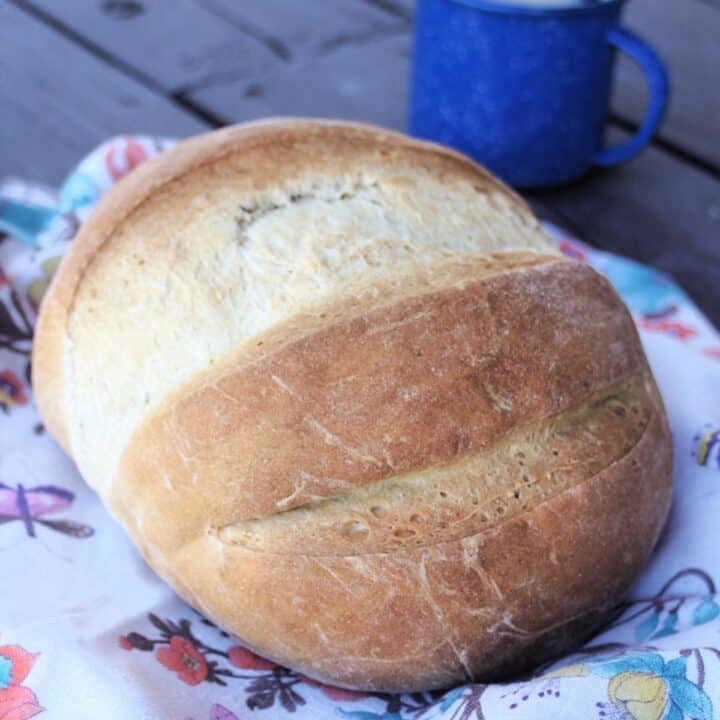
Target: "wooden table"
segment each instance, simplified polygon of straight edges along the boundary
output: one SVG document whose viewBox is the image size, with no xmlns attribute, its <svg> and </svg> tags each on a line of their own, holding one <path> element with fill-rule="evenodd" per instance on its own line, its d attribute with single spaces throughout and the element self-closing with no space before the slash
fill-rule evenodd
<svg viewBox="0 0 720 720">
<path fill-rule="evenodd" d="M 403 128 L 412 0 L 0 0 L 0 177 L 11 175 L 55 185 L 84 153 L 111 134 L 138 132 L 182 136 L 229 123 L 274 114 L 321 115 L 365 120 Z M 669 63 L 674 90 L 672 107 L 652 148 L 622 168 L 597 173 L 572 186 L 529 196 L 538 213 L 563 225 L 589 243 L 639 259 L 672 274 L 717 324 L 720 320 L 720 0 L 632 0 L 626 10 L 626 23 L 653 42 Z M 620 62 L 609 133 L 616 138 L 635 128 L 646 98 L 642 78 L 634 68 Z"/>
</svg>

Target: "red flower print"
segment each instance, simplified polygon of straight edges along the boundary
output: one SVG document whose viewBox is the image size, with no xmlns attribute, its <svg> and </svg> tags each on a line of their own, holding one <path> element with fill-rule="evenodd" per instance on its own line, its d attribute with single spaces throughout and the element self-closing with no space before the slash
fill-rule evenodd
<svg viewBox="0 0 720 720">
<path fill-rule="evenodd" d="M 321 689 L 324 694 L 330 698 L 337 701 L 353 701 L 362 699 L 366 697 L 366 693 L 356 691 L 337 687 L 331 685 L 327 685 L 303 675 L 298 674 L 298 677 L 306 684 Z"/>
<path fill-rule="evenodd" d="M 148 156 L 144 148 L 130 137 L 124 140 L 118 140 L 109 145 L 105 153 L 105 162 L 107 170 L 113 180 L 118 180 L 146 160 Z"/>
<path fill-rule="evenodd" d="M 129 651 L 132 650 L 133 646 L 125 635 L 121 635 L 118 640 L 118 643 L 121 648 Z"/>
<path fill-rule="evenodd" d="M 228 658 L 231 664 L 244 669 L 259 670 L 270 670 L 276 667 L 276 664 L 261 657 L 244 647 L 240 646 L 232 646 L 228 652 Z"/>
<path fill-rule="evenodd" d="M 561 252 L 571 259 L 582 262 L 587 261 L 587 255 L 580 245 L 567 238 L 564 238 L 559 241 L 559 248 Z"/>
<path fill-rule="evenodd" d="M 170 638 L 169 647 L 162 647 L 156 650 L 156 657 L 160 663 L 170 670 L 176 672 L 181 680 L 189 685 L 197 685 L 207 678 L 208 670 L 207 661 L 203 655 L 189 639 L 176 635 Z"/>
<path fill-rule="evenodd" d="M 37 657 L 36 654 L 29 653 L 19 646 L 15 645 L 0 646 L 0 720 L 26 720 L 43 711 L 33 691 L 26 687 L 21 686 L 31 669 Z"/>
<path fill-rule="evenodd" d="M 35 716 L 44 710 L 38 703 L 37 698 L 33 692 L 27 687 L 20 686 L 18 687 L 11 687 L 4 690 L 0 690 L 0 720 L 26 720 Z"/>
<path fill-rule="evenodd" d="M 642 318 L 639 321 L 640 327 L 646 330 L 666 333 L 680 340 L 687 340 L 697 335 L 697 331 L 693 328 L 683 323 L 662 318 L 658 319 Z"/>
</svg>

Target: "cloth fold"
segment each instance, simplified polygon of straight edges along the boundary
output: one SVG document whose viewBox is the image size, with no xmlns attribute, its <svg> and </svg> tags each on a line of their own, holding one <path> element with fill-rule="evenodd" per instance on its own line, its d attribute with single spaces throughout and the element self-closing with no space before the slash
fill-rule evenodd
<svg viewBox="0 0 720 720">
<path fill-rule="evenodd" d="M 47 434 L 34 406 L 28 371 L 37 307 L 58 263 L 78 229 L 102 194 L 127 172 L 172 144 L 170 139 L 135 136 L 109 139 L 82 161 L 57 192 L 16 181 L 0 183 L 0 231 L 13 234 L 0 239 L 0 720 L 20 720 L 44 713 L 57 719 L 82 717 L 223 720 L 247 718 L 430 720 L 560 719 L 709 720 L 720 715 L 720 558 L 716 542 L 720 502 L 720 336 L 684 293 L 667 277 L 635 262 L 589 248 L 555 226 L 546 227 L 562 251 L 577 262 L 587 262 L 611 280 L 631 310 L 668 409 L 675 447 L 676 492 L 672 512 L 655 554 L 613 622 L 576 653 L 537 670 L 532 676 L 507 684 L 470 684 L 444 691 L 398 695 L 355 692 L 323 685 L 258 657 L 182 602 L 151 572 L 68 459 Z"/>
</svg>

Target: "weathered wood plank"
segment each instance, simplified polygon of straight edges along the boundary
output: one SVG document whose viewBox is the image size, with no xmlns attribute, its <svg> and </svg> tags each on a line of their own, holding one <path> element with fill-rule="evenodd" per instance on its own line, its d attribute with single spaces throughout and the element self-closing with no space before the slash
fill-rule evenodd
<svg viewBox="0 0 720 720">
<path fill-rule="evenodd" d="M 363 0 L 366 2 L 398 15 L 407 19 L 411 19 L 414 13 L 416 0 Z"/>
<path fill-rule="evenodd" d="M 684 163 L 660 149 L 650 148 L 633 161 L 621 167 L 596 173 L 574 185 L 556 190 L 532 193 L 530 197 L 539 214 L 565 227 L 592 245 L 648 263 L 672 275 L 688 292 L 716 324 L 720 327 L 720 183 L 711 176 Z M 611 136 L 611 141 L 617 141 L 623 136 L 615 131 Z"/>
<path fill-rule="evenodd" d="M 313 0 L 309 2 L 294 0 L 266 0 L 250 2 L 238 2 L 234 0 L 196 0 L 219 16 L 254 34 L 276 48 L 289 59 L 300 59 L 315 56 L 341 44 L 373 37 L 385 32 L 394 31 L 408 26 L 407 19 L 397 12 L 387 12 L 378 2 L 364 2 L 360 0 Z"/>
<path fill-rule="evenodd" d="M 321 116 L 359 120 L 400 128 L 405 127 L 405 115 L 409 38 L 405 33 L 367 43 L 344 45 L 328 55 L 289 65 L 257 81 L 232 82 L 203 89 L 190 95 L 193 102 L 227 121 L 245 121 L 269 115 Z"/>
<path fill-rule="evenodd" d="M 654 46 L 666 60 L 671 74 L 672 92 L 671 105 L 659 134 L 664 139 L 720 169 L 720 7 L 701 0 L 684 0 L 680 2 L 659 2 L 655 0 L 634 0 L 626 5 L 625 22 L 629 28 L 633 28 Z M 613 108 L 618 115 L 638 123 L 643 117 L 647 95 L 643 76 L 628 59 L 622 58 L 618 65 L 616 90 L 614 95 Z"/>
<path fill-rule="evenodd" d="M 207 129 L 205 124 L 167 100 L 108 66 L 15 6 L 3 1 L 0 5 L 0 107 L 2 111 L 0 138 L 0 176 L 11 175 L 49 183 L 58 183 L 80 158 L 102 140 L 116 133 L 141 132 L 169 135 L 185 135 Z"/>
<path fill-rule="evenodd" d="M 254 77 L 268 71 L 281 60 L 268 47 L 230 23 L 191 0 L 145 0 L 136 4 L 138 11 L 121 12 L 122 4 L 103 3 L 90 0 L 21 0 L 24 4 L 39 9 L 86 41 L 170 92 L 176 92 L 222 80 Z"/>
</svg>

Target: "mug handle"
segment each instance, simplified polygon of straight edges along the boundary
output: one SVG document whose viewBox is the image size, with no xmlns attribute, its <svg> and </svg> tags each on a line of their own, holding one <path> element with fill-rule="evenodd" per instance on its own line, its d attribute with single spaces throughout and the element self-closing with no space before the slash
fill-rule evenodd
<svg viewBox="0 0 720 720">
<path fill-rule="evenodd" d="M 643 71 L 648 85 L 650 97 L 645 117 L 639 129 L 628 141 L 618 146 L 600 151 L 593 159 L 594 164 L 602 166 L 610 166 L 628 160 L 642 150 L 648 143 L 661 122 L 668 103 L 670 89 L 668 73 L 663 61 L 653 49 L 635 34 L 621 27 L 615 26 L 608 31 L 607 41 L 618 50 L 629 56 Z"/>
</svg>

